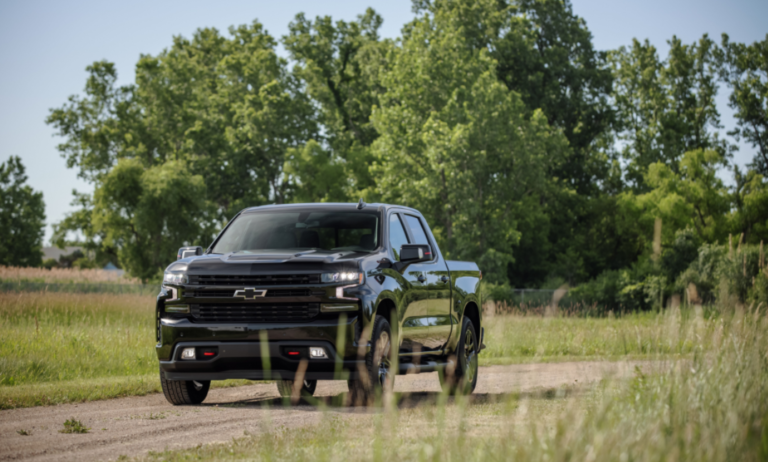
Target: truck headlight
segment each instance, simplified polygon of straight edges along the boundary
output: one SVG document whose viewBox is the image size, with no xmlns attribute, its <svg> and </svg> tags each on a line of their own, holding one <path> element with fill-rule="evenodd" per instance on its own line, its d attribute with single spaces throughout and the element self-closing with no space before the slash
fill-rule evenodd
<svg viewBox="0 0 768 462">
<path fill-rule="evenodd" d="M 352 283 L 362 284 L 364 281 L 364 274 L 361 272 L 340 272 L 336 273 L 325 273 L 321 274 L 321 282 L 326 283 L 343 283 L 347 284 Z"/>
<path fill-rule="evenodd" d="M 188 280 L 187 275 L 183 273 L 165 273 L 163 281 L 164 284 L 169 284 L 176 285 L 187 284 Z"/>
</svg>

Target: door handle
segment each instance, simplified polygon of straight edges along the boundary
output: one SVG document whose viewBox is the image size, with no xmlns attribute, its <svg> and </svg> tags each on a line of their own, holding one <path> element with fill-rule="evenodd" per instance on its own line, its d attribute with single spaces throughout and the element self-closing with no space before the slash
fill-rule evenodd
<svg viewBox="0 0 768 462">
<path fill-rule="evenodd" d="M 446 283 L 450 280 L 449 277 L 445 276 L 442 276 L 440 279 L 441 282 Z"/>
<path fill-rule="evenodd" d="M 421 275 L 420 273 L 417 279 L 419 282 L 424 283 L 426 280 L 426 278 L 423 273 Z"/>
</svg>

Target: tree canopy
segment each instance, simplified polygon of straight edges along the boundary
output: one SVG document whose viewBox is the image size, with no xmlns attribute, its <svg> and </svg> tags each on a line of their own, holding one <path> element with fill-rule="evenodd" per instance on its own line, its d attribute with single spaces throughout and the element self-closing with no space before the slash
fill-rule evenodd
<svg viewBox="0 0 768 462">
<path fill-rule="evenodd" d="M 0 163 L 0 265 L 15 266 L 39 266 L 42 261 L 42 244 L 45 222 L 45 210 L 42 192 L 34 191 L 27 183 L 26 169 L 18 156 L 11 156 L 6 162 Z"/>
<path fill-rule="evenodd" d="M 664 286 L 689 263 L 689 246 L 718 246 L 737 235 L 745 244 L 758 244 L 768 237 L 767 141 L 768 123 L 766 40 L 752 44 L 733 43 L 725 35 L 719 44 L 706 35 L 691 44 L 671 36 L 666 57 L 640 38 L 616 50 L 595 50 L 590 30 L 566 0 L 418 0 L 412 3 L 416 16 L 394 40 L 380 38 L 381 16 L 369 8 L 351 22 L 297 14 L 284 37 L 272 38 L 258 21 L 229 29 L 228 35 L 211 28 L 197 30 L 190 38 L 176 37 L 164 52 L 139 58 L 133 84 L 118 87 L 115 65 L 103 60 L 90 65 L 84 91 L 51 111 L 47 120 L 61 136 L 60 153 L 94 188 L 93 195 L 75 194 L 77 210 L 55 226 L 55 241 L 63 245 L 71 231 L 78 231 L 97 258 L 112 258 L 134 275 L 147 280 L 157 278 L 180 245 L 208 245 L 217 231 L 241 208 L 270 203 L 329 201 L 383 201 L 416 207 L 426 215 L 446 256 L 477 261 L 490 283 L 523 287 L 592 283 L 635 288 Z M 726 90 L 739 127 L 724 137 L 715 97 Z M 755 160 L 743 171 L 731 163 L 739 138 L 758 149 Z M 654 229 L 661 220 L 661 257 L 654 248 Z M 287 59 L 276 54 L 278 42 L 285 48 Z"/>
</svg>

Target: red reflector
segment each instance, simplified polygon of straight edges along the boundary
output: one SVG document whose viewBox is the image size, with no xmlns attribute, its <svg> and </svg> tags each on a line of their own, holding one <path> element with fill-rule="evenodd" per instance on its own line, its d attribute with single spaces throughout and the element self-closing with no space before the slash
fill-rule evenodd
<svg viewBox="0 0 768 462">
<path fill-rule="evenodd" d="M 214 356 L 215 354 L 215 352 L 204 352 L 203 355 L 206 356 Z"/>
<path fill-rule="evenodd" d="M 296 356 L 300 354 L 300 352 L 296 351 L 289 351 L 288 354 L 292 356 Z"/>
<path fill-rule="evenodd" d="M 431 255 L 431 253 L 429 252 L 425 252 L 425 255 Z"/>
</svg>

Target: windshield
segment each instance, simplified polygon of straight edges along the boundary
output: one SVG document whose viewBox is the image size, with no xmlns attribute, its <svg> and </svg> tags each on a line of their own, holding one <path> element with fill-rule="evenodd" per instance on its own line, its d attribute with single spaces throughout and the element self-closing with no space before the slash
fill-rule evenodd
<svg viewBox="0 0 768 462">
<path fill-rule="evenodd" d="M 212 250 L 213 253 L 223 254 L 227 253 L 269 250 L 304 250 L 308 249 L 342 251 L 370 252 L 379 246 L 379 212 L 334 212 L 266 211 L 240 215 L 226 230 Z"/>
</svg>

